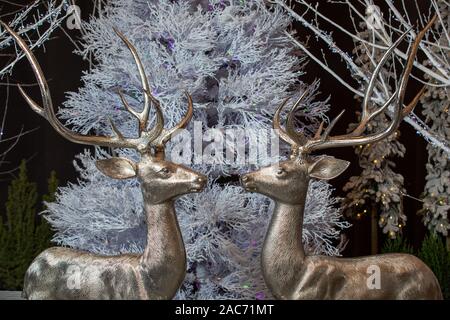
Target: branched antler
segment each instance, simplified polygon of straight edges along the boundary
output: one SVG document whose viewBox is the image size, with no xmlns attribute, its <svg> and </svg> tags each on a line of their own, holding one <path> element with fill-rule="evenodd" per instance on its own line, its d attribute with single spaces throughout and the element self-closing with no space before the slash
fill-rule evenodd
<svg viewBox="0 0 450 320">
<path fill-rule="evenodd" d="M 369 105 L 374 88 L 381 69 L 395 49 L 411 30 L 408 30 L 397 39 L 385 53 L 373 72 L 372 76 L 366 89 L 364 99 L 362 103 L 362 111 L 360 123 L 353 131 L 345 135 L 334 136 L 330 136 L 332 130 L 345 111 L 344 110 L 334 119 L 330 123 L 324 131 L 324 124 L 322 123 L 313 138 L 307 140 L 302 133 L 296 132 L 293 126 L 293 115 L 301 101 L 305 95 L 305 92 L 291 109 L 289 113 L 285 131 L 281 128 L 280 121 L 280 114 L 289 99 L 287 99 L 281 104 L 275 113 L 273 122 L 274 129 L 277 129 L 281 138 L 292 145 L 292 150 L 294 155 L 302 154 L 305 155 L 317 150 L 336 147 L 355 146 L 370 143 L 374 143 L 387 137 L 395 131 L 404 117 L 414 109 L 424 92 L 424 88 L 417 94 L 410 104 L 404 107 L 403 103 L 407 84 L 409 79 L 415 58 L 419 45 L 427 30 L 431 28 L 435 21 L 436 15 L 417 36 L 408 51 L 408 57 L 406 65 L 400 78 L 398 89 L 381 107 L 371 111 Z M 377 116 L 386 111 L 391 104 L 393 107 L 391 121 L 387 127 L 382 131 L 364 136 L 363 134 L 369 122 Z"/>
<path fill-rule="evenodd" d="M 138 112 L 133 109 L 126 100 L 122 92 L 118 91 L 119 96 L 126 110 L 138 120 L 139 124 L 139 133 L 138 138 L 126 138 L 118 129 L 111 119 L 109 120 L 114 136 L 110 137 L 105 136 L 83 135 L 74 132 L 66 128 L 58 119 L 55 113 L 49 87 L 42 70 L 36 58 L 24 40 L 6 24 L 0 21 L 0 23 L 5 29 L 13 37 L 24 52 L 31 65 L 39 85 L 43 102 L 43 107 L 34 101 L 24 90 L 22 86 L 18 85 L 19 90 L 33 111 L 46 118 L 56 131 L 65 138 L 74 143 L 93 145 L 116 148 L 128 148 L 135 149 L 142 153 L 147 152 L 153 147 L 159 150 L 163 149 L 165 144 L 175 135 L 178 130 L 186 127 L 193 115 L 193 104 L 191 96 L 186 92 L 188 103 L 188 110 L 184 118 L 174 127 L 170 129 L 164 129 L 164 119 L 160 103 L 150 92 L 150 88 L 145 71 L 136 49 L 127 39 L 123 34 L 116 29 L 113 29 L 125 44 L 131 53 L 135 61 L 140 76 L 142 88 L 144 95 L 144 107 L 142 112 Z M 147 128 L 149 120 L 150 110 L 150 101 L 154 107 L 156 115 L 156 121 L 154 127 L 149 130 Z"/>
</svg>

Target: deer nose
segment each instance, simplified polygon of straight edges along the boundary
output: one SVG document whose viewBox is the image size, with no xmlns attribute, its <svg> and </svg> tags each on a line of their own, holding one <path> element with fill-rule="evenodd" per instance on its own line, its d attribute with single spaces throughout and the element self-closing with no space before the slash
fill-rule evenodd
<svg viewBox="0 0 450 320">
<path fill-rule="evenodd" d="M 248 175 L 246 174 L 247 175 L 242 175 L 240 178 L 241 185 L 245 187 L 246 187 L 247 183 L 251 182 L 250 181 L 250 179 Z"/>
<path fill-rule="evenodd" d="M 201 183 L 205 183 L 207 180 L 208 179 L 204 176 L 201 176 L 197 178 L 197 182 Z"/>
</svg>

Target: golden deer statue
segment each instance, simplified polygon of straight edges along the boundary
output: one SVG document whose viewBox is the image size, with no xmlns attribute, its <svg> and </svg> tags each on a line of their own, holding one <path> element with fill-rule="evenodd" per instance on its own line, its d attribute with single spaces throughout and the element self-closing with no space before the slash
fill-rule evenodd
<svg viewBox="0 0 450 320">
<path fill-rule="evenodd" d="M 5 24 L 0 23 L 10 33 L 24 52 L 32 67 L 40 88 L 44 107 L 42 108 L 28 96 L 19 85 L 19 90 L 32 109 L 47 120 L 60 135 L 74 143 L 117 148 L 128 148 L 137 150 L 140 155 L 140 161 L 136 163 L 125 158 L 114 157 L 109 159 L 96 161 L 97 168 L 106 175 L 115 179 L 127 179 L 136 177 L 140 182 L 143 196 L 147 227 L 147 244 L 142 255 L 126 254 L 114 256 L 104 256 L 62 247 L 54 247 L 46 250 L 37 257 L 26 272 L 24 285 L 23 296 L 29 299 L 169 299 L 173 298 L 185 277 L 186 267 L 186 254 L 174 207 L 174 198 L 184 194 L 200 192 L 205 186 L 207 181 L 206 177 L 187 168 L 164 160 L 164 145 L 174 135 L 188 124 L 193 114 L 193 101 L 187 92 L 188 112 L 179 124 L 170 130 L 164 129 L 164 120 L 159 101 L 152 96 L 145 71 L 135 48 L 120 32 L 114 30 L 131 52 L 139 72 L 145 100 L 142 112 L 138 112 L 132 109 L 121 92 L 118 93 L 125 107 L 139 122 L 139 134 L 137 138 L 125 138 L 111 120 L 114 137 L 81 135 L 71 131 L 62 125 L 55 115 L 50 92 L 41 67 L 23 39 Z M 155 107 L 156 123 L 152 129 L 147 129 L 151 103 Z"/>
<path fill-rule="evenodd" d="M 280 124 L 280 114 L 287 101 L 283 102 L 274 115 L 273 125 L 282 139 L 291 145 L 291 155 L 290 159 L 242 176 L 241 183 L 247 191 L 260 193 L 275 200 L 275 209 L 265 239 L 262 252 L 262 270 L 265 281 L 274 296 L 279 299 L 443 299 L 440 287 L 434 274 L 421 260 L 409 254 L 386 254 L 355 258 L 343 258 L 315 255 L 306 255 L 302 243 L 302 232 L 305 203 L 309 182 L 311 178 L 328 180 L 337 177 L 349 166 L 349 162 L 329 156 L 312 156 L 311 152 L 329 148 L 364 145 L 382 140 L 395 132 L 402 118 L 414 108 L 423 92 L 423 89 L 408 106 L 403 106 L 405 91 L 419 44 L 425 33 L 434 22 L 434 18 L 417 36 L 408 53 L 408 60 L 399 81 L 398 89 L 382 107 L 374 110 L 369 110 L 369 101 L 381 68 L 396 47 L 407 34 L 403 34 L 387 51 L 375 69 L 367 87 L 362 105 L 361 121 L 354 131 L 346 135 L 330 136 L 331 130 L 343 113 L 338 115 L 324 131 L 323 122 L 315 135 L 311 140 L 294 130 L 294 113 L 300 104 L 305 94 L 291 108 L 287 118 L 285 131 Z M 363 135 L 369 121 L 387 109 L 391 104 L 393 108 L 391 120 L 381 132 Z M 372 283 L 370 277 L 375 271 L 379 272 L 380 279 L 379 285 Z"/>
</svg>

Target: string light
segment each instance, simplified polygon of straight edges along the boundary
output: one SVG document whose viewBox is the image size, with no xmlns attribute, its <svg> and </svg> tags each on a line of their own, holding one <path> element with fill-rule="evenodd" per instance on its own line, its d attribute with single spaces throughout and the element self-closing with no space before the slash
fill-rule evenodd
<svg viewBox="0 0 450 320">
<path fill-rule="evenodd" d="M 437 148 L 441 149 L 448 154 L 449 146 L 445 139 L 440 136 L 432 135 L 430 133 L 430 128 L 420 119 L 413 113 L 410 113 L 408 117 L 413 123 L 419 127 L 419 130 L 416 131 L 416 134 L 421 136 L 429 143 L 433 146 Z"/>
</svg>

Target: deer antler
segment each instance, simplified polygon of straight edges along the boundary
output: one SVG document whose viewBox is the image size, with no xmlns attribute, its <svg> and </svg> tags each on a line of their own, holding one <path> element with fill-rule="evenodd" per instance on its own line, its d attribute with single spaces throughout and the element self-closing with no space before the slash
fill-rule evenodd
<svg viewBox="0 0 450 320">
<path fill-rule="evenodd" d="M 139 122 L 139 134 L 138 138 L 125 138 L 110 119 L 111 128 L 114 133 L 114 137 L 86 135 L 82 135 L 74 132 L 66 128 L 58 119 L 54 111 L 53 103 L 49 87 L 42 70 L 36 58 L 24 40 L 6 24 L 0 21 L 0 23 L 5 29 L 13 37 L 24 52 L 31 65 L 39 85 L 43 102 L 43 107 L 36 103 L 24 90 L 22 86 L 18 85 L 19 90 L 33 111 L 46 118 L 55 130 L 61 135 L 68 140 L 75 143 L 117 148 L 129 148 L 144 152 L 152 146 L 162 147 L 176 132 L 177 130 L 185 127 L 192 117 L 193 111 L 193 104 L 191 96 L 186 92 L 188 100 L 188 109 L 187 113 L 180 123 L 173 128 L 169 130 L 164 129 L 164 120 L 159 101 L 151 95 L 150 89 L 145 71 L 136 49 L 126 38 L 121 32 L 114 28 L 115 33 L 120 37 L 130 51 L 134 59 L 138 69 L 144 94 L 144 107 L 142 112 L 138 112 L 133 109 L 126 100 L 122 92 L 119 90 L 118 94 L 126 110 L 136 118 Z M 156 120 L 155 126 L 149 131 L 147 127 L 149 119 L 150 109 L 150 101 L 155 108 Z"/>
<path fill-rule="evenodd" d="M 274 116 L 274 129 L 278 129 L 281 138 L 292 145 L 292 149 L 295 154 L 299 153 L 308 154 L 314 151 L 329 148 L 351 146 L 355 146 L 370 143 L 374 143 L 387 137 L 395 131 L 403 118 L 414 109 L 424 91 L 424 88 L 420 91 L 409 105 L 403 108 L 404 99 L 406 88 L 419 45 L 426 32 L 430 29 L 438 16 L 435 15 L 421 32 L 417 36 L 408 51 L 408 60 L 400 78 L 399 86 L 394 94 L 379 108 L 372 111 L 369 110 L 370 98 L 374 89 L 377 78 L 383 66 L 393 51 L 406 36 L 410 30 L 402 34 L 390 47 L 385 53 L 374 71 L 367 87 L 362 105 L 362 109 L 361 120 L 358 126 L 349 134 L 336 136 L 330 136 L 331 131 L 343 114 L 344 110 L 333 120 L 332 120 L 327 128 L 323 131 L 323 122 L 313 138 L 308 140 L 302 135 L 301 136 L 293 129 L 292 120 L 293 113 L 297 109 L 298 101 L 292 108 L 289 113 L 286 126 L 287 132 L 281 129 L 279 117 L 281 112 L 287 101 L 286 99 L 277 110 Z M 392 103 L 394 107 L 392 118 L 390 123 L 383 131 L 364 136 L 362 134 L 365 130 L 368 123 L 374 118 L 385 111 Z"/>
</svg>

